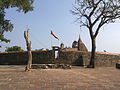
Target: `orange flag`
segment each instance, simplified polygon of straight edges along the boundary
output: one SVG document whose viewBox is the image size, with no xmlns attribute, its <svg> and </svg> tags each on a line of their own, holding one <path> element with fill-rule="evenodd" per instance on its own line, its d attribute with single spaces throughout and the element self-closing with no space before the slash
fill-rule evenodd
<svg viewBox="0 0 120 90">
<path fill-rule="evenodd" d="M 52 34 L 55 38 L 59 40 L 57 36 L 52 32 L 52 29 L 51 31 L 51 36 Z"/>
</svg>

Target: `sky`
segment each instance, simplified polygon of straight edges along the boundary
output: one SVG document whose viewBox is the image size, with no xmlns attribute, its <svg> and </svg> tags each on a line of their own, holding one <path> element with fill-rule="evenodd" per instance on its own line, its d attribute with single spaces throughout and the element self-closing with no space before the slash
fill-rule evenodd
<svg viewBox="0 0 120 90">
<path fill-rule="evenodd" d="M 26 49 L 26 45 L 23 34 L 27 27 L 29 28 L 30 38 L 30 39 L 32 43 L 32 50 L 40 49 L 42 48 L 46 48 L 51 49 L 51 45 L 58 46 L 63 42 L 65 46 L 70 47 L 72 46 L 72 42 L 76 40 L 77 41 L 80 35 L 82 40 L 85 44 L 89 51 L 91 51 L 91 42 L 89 34 L 88 29 L 79 27 L 79 23 L 73 21 L 77 20 L 76 19 L 76 17 L 71 14 L 70 10 L 74 9 L 73 8 L 74 0 L 35 0 L 34 5 L 33 3 L 34 9 L 34 10 L 25 14 L 22 12 L 18 12 L 17 13 L 16 8 L 14 8 L 6 10 L 6 18 L 10 20 L 14 24 L 14 28 L 12 32 L 9 32 L 5 33 L 5 37 L 6 37 L 12 41 L 9 43 L 0 43 L 2 44 L 2 48 L 0 48 L 0 51 L 4 51 L 6 47 L 17 46 L 21 46 L 25 51 Z M 105 50 L 108 52 L 116 53 L 120 53 L 120 24 L 119 22 L 115 22 L 117 23 L 111 24 L 105 25 L 105 26 L 101 28 L 101 30 L 98 35 L 96 41 L 97 46 L 97 50 L 96 51 L 102 52 Z M 59 39 L 60 40 L 55 39 L 50 33 L 51 29 Z"/>
</svg>

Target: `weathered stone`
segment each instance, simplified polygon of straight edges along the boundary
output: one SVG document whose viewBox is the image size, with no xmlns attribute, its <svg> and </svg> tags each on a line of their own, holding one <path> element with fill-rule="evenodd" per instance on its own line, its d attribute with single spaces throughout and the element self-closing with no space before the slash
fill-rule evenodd
<svg viewBox="0 0 120 90">
<path fill-rule="evenodd" d="M 42 69 L 41 66 L 42 65 L 32 64 L 32 69 Z"/>
<path fill-rule="evenodd" d="M 116 63 L 116 68 L 119 69 L 120 69 L 120 64 Z"/>
<path fill-rule="evenodd" d="M 0 64 L 5 65 L 26 65 L 27 63 L 27 52 L 10 52 L 6 53 L 6 52 L 3 53 L 4 52 L 0 53 Z M 55 54 L 54 51 L 50 50 L 51 51 L 32 51 L 33 58 L 31 59 L 33 59 L 32 63 L 35 64 L 44 64 L 44 63 L 48 64 L 54 62 L 54 58 Z"/>
<path fill-rule="evenodd" d="M 83 51 L 88 52 L 87 48 L 83 42 L 82 41 L 79 35 L 78 45 L 78 49 L 79 51 Z"/>
<path fill-rule="evenodd" d="M 56 60 L 55 57 L 54 59 L 55 53 L 54 51 L 34 51 L 32 52 L 33 54 L 33 64 L 47 64 L 48 68 L 61 68 L 64 66 L 62 65 L 58 65 L 61 64 L 65 64 L 81 66 L 87 66 L 89 64 L 90 60 L 91 53 L 89 52 L 73 51 L 59 51 L 58 53 L 59 55 Z M 27 52 L 12 52 L 10 53 L 0 53 L 0 64 L 15 65 L 23 65 L 27 64 Z M 102 53 L 98 53 L 97 51 L 96 56 L 95 63 L 95 67 L 116 67 L 116 63 L 117 63 L 119 59 L 120 61 L 120 55 L 118 54 Z M 44 66 L 40 66 L 38 67 L 34 66 L 36 67 L 32 66 L 35 68 L 47 68 Z M 51 65 L 54 63 L 56 65 Z"/>
<path fill-rule="evenodd" d="M 45 64 L 41 64 L 41 69 L 48 69 L 48 66 Z"/>
<path fill-rule="evenodd" d="M 55 65 L 53 64 L 47 64 L 48 68 L 55 68 Z"/>
<path fill-rule="evenodd" d="M 59 54 L 60 52 L 59 56 L 59 60 L 58 61 L 65 64 L 68 64 L 81 66 L 85 66 L 89 65 L 91 53 L 89 52 L 74 52 L 60 51 Z M 97 51 L 96 56 L 95 63 L 95 67 L 115 67 L 117 62 L 118 62 L 119 59 L 120 61 L 120 55 L 118 54 L 104 53 L 98 53 Z"/>
<path fill-rule="evenodd" d="M 52 69 L 58 69 L 56 68 L 65 69 L 71 69 L 71 65 L 67 64 L 32 64 L 32 69 L 49 69 L 47 68 Z"/>
<path fill-rule="evenodd" d="M 65 64 L 64 66 L 63 64 L 63 69 L 71 69 L 71 65 L 67 64 Z"/>
</svg>

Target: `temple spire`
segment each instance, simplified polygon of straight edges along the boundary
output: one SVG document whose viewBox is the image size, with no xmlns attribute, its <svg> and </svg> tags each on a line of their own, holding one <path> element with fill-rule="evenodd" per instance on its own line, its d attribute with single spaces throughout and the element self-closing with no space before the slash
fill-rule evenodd
<svg viewBox="0 0 120 90">
<path fill-rule="evenodd" d="M 78 42 L 82 41 L 81 40 L 80 33 L 79 36 Z"/>
<path fill-rule="evenodd" d="M 88 51 L 85 45 L 82 41 L 80 36 L 79 34 L 78 45 L 78 51 L 86 51 L 87 52 Z"/>
</svg>

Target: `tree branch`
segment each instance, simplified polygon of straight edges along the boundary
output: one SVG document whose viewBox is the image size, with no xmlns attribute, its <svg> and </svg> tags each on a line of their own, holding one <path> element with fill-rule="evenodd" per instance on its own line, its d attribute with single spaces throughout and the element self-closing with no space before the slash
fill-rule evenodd
<svg viewBox="0 0 120 90">
<path fill-rule="evenodd" d="M 92 4 L 93 2 L 93 9 L 89 15 L 89 19 L 94 13 L 94 12 L 97 8 L 98 4 L 102 1 L 104 0 L 100 0 L 95 4 L 93 0 Z"/>
<path fill-rule="evenodd" d="M 99 22 L 99 20 L 104 13 L 105 9 L 105 2 L 104 5 L 103 9 L 96 19 L 94 21 L 92 24 L 93 27 L 97 22 L 98 20 Z"/>
</svg>

